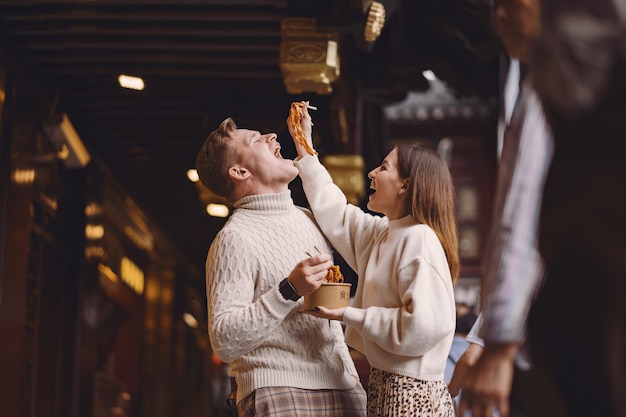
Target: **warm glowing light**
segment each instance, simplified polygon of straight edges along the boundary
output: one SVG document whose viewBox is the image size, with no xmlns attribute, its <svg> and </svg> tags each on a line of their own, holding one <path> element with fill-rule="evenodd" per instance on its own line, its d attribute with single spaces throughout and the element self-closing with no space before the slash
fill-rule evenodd
<svg viewBox="0 0 626 417">
<path fill-rule="evenodd" d="M 56 198 L 47 196 L 48 195 L 42 194 L 40 197 L 42 200 L 51 210 L 56 211 L 58 208 L 58 202 Z"/>
<path fill-rule="evenodd" d="M 158 301 L 160 293 L 160 287 L 158 283 L 153 279 L 152 280 L 148 279 L 145 284 L 145 296 L 147 300 L 151 302 L 155 302 Z"/>
<path fill-rule="evenodd" d="M 192 314 L 188 313 L 184 313 L 183 315 L 183 319 L 188 326 L 192 328 L 196 328 L 200 325 L 199 324 L 197 320 Z"/>
<path fill-rule="evenodd" d="M 113 270 L 109 267 L 100 263 L 98 265 L 98 271 L 111 282 L 118 282 L 118 277 Z"/>
<path fill-rule="evenodd" d="M 337 42 L 330 40 L 329 40 L 327 44 L 326 65 L 333 68 L 337 66 L 338 58 L 338 46 Z M 326 76 L 326 74 L 323 75 Z"/>
<path fill-rule="evenodd" d="M 101 214 L 101 208 L 97 203 L 93 202 L 91 202 L 85 206 L 85 215 L 88 217 L 93 217 L 98 215 Z"/>
<path fill-rule="evenodd" d="M 199 176 L 196 169 L 189 169 L 187 172 L 187 176 L 190 181 L 195 183 L 199 181 Z"/>
<path fill-rule="evenodd" d="M 214 217 L 221 217 L 223 218 L 228 216 L 229 214 L 229 209 L 226 205 L 213 203 L 211 203 L 206 206 L 206 210 L 208 214 Z"/>
<path fill-rule="evenodd" d="M 17 184 L 32 184 L 35 178 L 35 173 L 34 169 L 16 169 L 13 173 L 13 182 Z"/>
<path fill-rule="evenodd" d="M 89 239 L 93 240 L 102 238 L 104 234 L 104 228 L 102 225 L 88 224 L 87 224 L 85 228 L 85 235 L 87 239 Z"/>
<path fill-rule="evenodd" d="M 138 77 L 121 74 L 118 78 L 118 81 L 121 87 L 136 90 L 144 90 L 145 86 L 143 79 Z"/>
<path fill-rule="evenodd" d="M 123 256 L 120 267 L 120 274 L 123 282 L 124 282 L 132 289 L 138 294 L 143 294 L 145 282 L 144 273 L 138 266 L 129 259 Z"/>
<path fill-rule="evenodd" d="M 87 245 L 85 248 L 85 257 L 88 259 L 98 258 L 101 259 L 105 259 L 107 258 L 107 254 L 103 247 L 99 246 Z"/>
<path fill-rule="evenodd" d="M 147 233 L 143 233 L 130 226 L 126 226 L 124 229 L 125 235 L 139 247 L 146 250 L 152 250 L 153 246 L 153 241 L 151 236 Z"/>
<path fill-rule="evenodd" d="M 427 80 L 432 81 L 436 80 L 437 78 L 433 71 L 429 70 L 426 70 L 422 72 L 422 74 Z"/>
</svg>

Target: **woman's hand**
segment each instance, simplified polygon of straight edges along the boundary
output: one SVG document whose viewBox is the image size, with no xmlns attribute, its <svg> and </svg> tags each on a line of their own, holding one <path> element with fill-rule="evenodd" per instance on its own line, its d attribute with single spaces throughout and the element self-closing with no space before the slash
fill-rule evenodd
<svg viewBox="0 0 626 417">
<path fill-rule="evenodd" d="M 293 139 L 299 157 L 303 157 L 309 154 L 314 154 L 312 142 L 312 126 L 313 124 L 309 113 L 308 112 L 308 102 L 293 102 L 291 106 L 289 116 L 287 120 L 288 129 Z"/>
<path fill-rule="evenodd" d="M 304 104 L 302 111 L 301 126 L 303 135 L 306 139 L 308 144 L 312 149 L 312 128 L 313 124 L 312 119 L 308 110 L 309 101 Z"/>
<path fill-rule="evenodd" d="M 335 320 L 342 321 L 346 307 L 335 309 L 328 309 L 322 306 L 318 306 L 313 310 L 301 310 L 300 313 L 307 314 L 331 320 Z"/>
</svg>

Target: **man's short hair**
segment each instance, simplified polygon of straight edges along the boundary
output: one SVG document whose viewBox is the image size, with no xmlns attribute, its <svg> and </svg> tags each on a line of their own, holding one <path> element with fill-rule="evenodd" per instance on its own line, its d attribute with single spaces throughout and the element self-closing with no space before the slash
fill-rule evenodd
<svg viewBox="0 0 626 417">
<path fill-rule="evenodd" d="M 206 139 L 196 157 L 196 170 L 203 185 L 216 195 L 229 199 L 234 189 L 234 184 L 228 174 L 228 169 L 232 165 L 234 156 L 229 148 L 229 143 L 232 138 L 231 134 L 238 128 L 232 118 L 228 118 L 220 123 L 218 128 L 211 132 Z"/>
</svg>

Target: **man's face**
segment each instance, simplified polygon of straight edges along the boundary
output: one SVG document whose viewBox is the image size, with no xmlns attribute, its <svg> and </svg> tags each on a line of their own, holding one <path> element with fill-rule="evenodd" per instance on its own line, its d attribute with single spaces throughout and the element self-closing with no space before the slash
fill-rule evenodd
<svg viewBox="0 0 626 417">
<path fill-rule="evenodd" d="M 538 0 L 495 0 L 495 10 L 494 17 L 496 29 L 509 55 L 522 61 L 527 61 L 529 57 L 532 45 L 539 35 L 540 31 L 540 9 Z"/>
<path fill-rule="evenodd" d="M 299 174 L 292 160 L 282 158 L 280 151 L 281 147 L 277 141 L 276 133 L 261 134 L 260 132 L 246 129 L 237 129 L 232 135 L 230 145 L 240 158 L 238 164 L 249 172 L 251 177 L 250 186 L 254 188 L 252 194 L 258 194 L 283 192 L 290 182 Z"/>
</svg>

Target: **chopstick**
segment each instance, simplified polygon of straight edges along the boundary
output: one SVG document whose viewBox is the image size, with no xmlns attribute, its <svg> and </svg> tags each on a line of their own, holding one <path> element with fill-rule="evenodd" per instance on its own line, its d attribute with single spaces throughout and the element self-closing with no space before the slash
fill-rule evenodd
<svg viewBox="0 0 626 417">
<path fill-rule="evenodd" d="M 314 244 L 314 248 L 318 254 L 319 255 L 323 254 L 322 253 L 320 249 L 315 245 Z M 307 256 L 311 257 L 313 256 L 310 252 L 306 251 L 304 252 L 308 255 Z"/>
<path fill-rule="evenodd" d="M 315 106 L 309 105 L 308 104 L 307 109 L 313 110 L 317 110 L 317 107 Z"/>
</svg>

